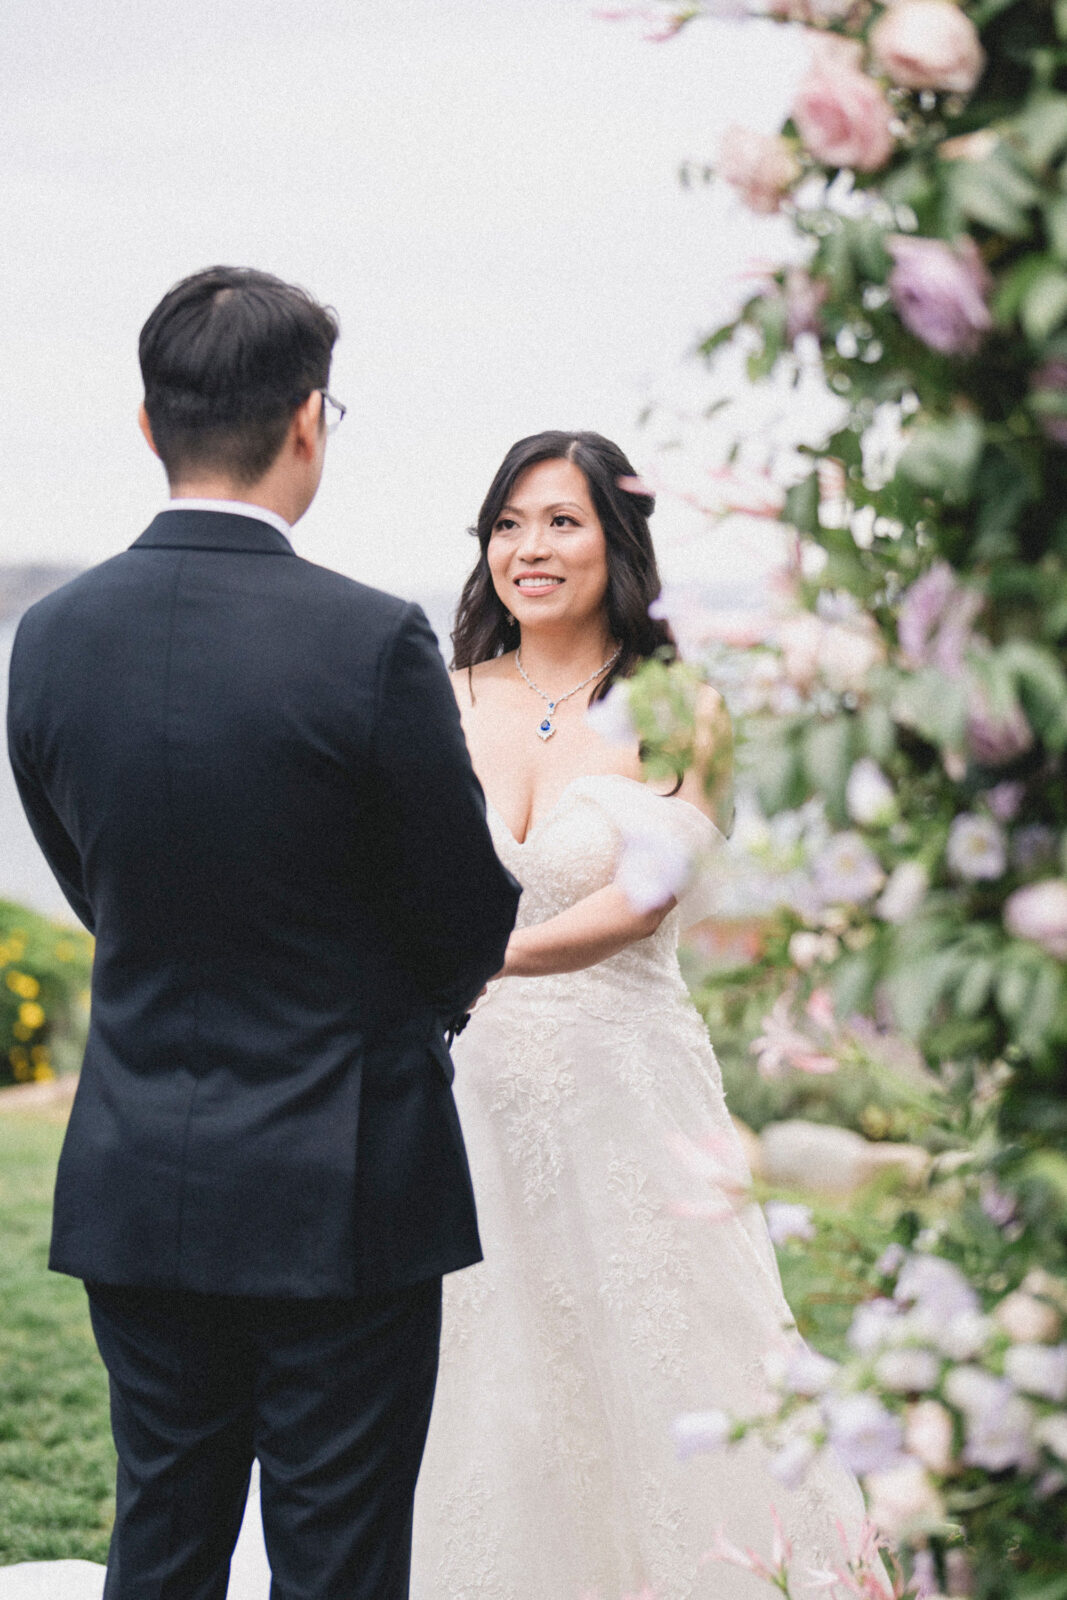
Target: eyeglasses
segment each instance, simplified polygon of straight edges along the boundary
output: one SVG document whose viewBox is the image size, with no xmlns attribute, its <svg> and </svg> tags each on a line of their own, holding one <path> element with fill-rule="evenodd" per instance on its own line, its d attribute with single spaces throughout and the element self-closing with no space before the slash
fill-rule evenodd
<svg viewBox="0 0 1067 1600">
<path fill-rule="evenodd" d="M 323 389 L 319 391 L 323 398 L 322 414 L 325 420 L 325 430 L 328 436 L 334 433 L 346 415 L 347 407 L 339 402 L 327 391 Z"/>
</svg>

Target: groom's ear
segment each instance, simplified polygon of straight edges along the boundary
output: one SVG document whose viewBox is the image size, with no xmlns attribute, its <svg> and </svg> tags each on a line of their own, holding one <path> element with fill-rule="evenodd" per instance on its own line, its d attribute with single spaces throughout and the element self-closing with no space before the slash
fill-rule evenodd
<svg viewBox="0 0 1067 1600">
<path fill-rule="evenodd" d="M 138 424 L 144 438 L 150 449 L 158 458 L 159 452 L 155 444 L 146 408 L 142 402 L 138 411 Z"/>
</svg>

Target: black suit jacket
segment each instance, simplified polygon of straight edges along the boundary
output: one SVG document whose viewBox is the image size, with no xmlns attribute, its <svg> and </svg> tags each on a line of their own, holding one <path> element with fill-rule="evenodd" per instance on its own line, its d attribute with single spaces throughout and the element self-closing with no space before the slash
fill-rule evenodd
<svg viewBox="0 0 1067 1600">
<path fill-rule="evenodd" d="M 250 1295 L 347 1296 L 399 1287 L 479 1260 L 478 1230 L 442 1030 L 500 966 L 521 891 L 496 858 L 435 637 L 419 609 L 297 558 L 285 537 L 261 520 L 217 512 L 166 511 L 128 551 L 79 577 L 26 612 L 12 652 L 8 744 L 30 823 L 74 910 L 97 937 L 90 1036 L 58 1173 L 51 1266 L 96 1281 Z"/>
</svg>

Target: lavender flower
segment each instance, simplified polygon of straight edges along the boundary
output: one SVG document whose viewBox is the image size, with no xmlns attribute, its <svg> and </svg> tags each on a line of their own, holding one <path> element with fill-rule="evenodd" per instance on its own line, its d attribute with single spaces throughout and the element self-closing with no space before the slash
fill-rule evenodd
<svg viewBox="0 0 1067 1600">
<path fill-rule="evenodd" d="M 951 246 L 942 240 L 898 235 L 885 241 L 895 263 L 889 278 L 889 287 L 896 308 L 909 331 L 931 348 L 945 355 L 974 355 L 993 323 L 986 299 L 992 283 L 974 242 L 967 236 Z"/>
<path fill-rule="evenodd" d="M 1001 766 L 1013 761 L 1030 749 L 1033 743 L 1033 733 L 1020 706 L 1016 703 L 1003 712 L 993 712 L 981 690 L 972 689 L 966 731 L 968 748 L 973 759 L 981 765 L 989 767 Z"/>
<path fill-rule="evenodd" d="M 777 1201 L 768 1201 L 763 1208 L 769 1233 L 773 1243 L 780 1246 L 792 1239 L 810 1241 L 814 1236 L 815 1231 L 810 1208 L 804 1205 Z"/>
<path fill-rule="evenodd" d="M 1015 891 L 1004 904 L 1004 925 L 1015 937 L 1032 941 L 1059 960 L 1067 960 L 1067 879 L 1044 879 Z"/>
<path fill-rule="evenodd" d="M 1001 823 L 1009 823 L 1015 819 L 1025 797 L 1026 785 L 1018 780 L 1004 780 L 983 793 L 982 797 L 991 814 Z"/>
<path fill-rule="evenodd" d="M 680 896 L 689 881 L 692 865 L 689 853 L 678 840 L 665 834 L 635 831 L 625 834 L 623 851 L 614 881 L 623 891 L 635 911 L 643 913 L 658 909 Z"/>
<path fill-rule="evenodd" d="M 940 1377 L 941 1361 L 938 1355 L 929 1349 L 904 1347 L 883 1352 L 876 1362 L 875 1373 L 882 1386 L 891 1392 L 905 1394 L 913 1394 L 932 1389 Z"/>
<path fill-rule="evenodd" d="M 586 711 L 586 720 L 606 742 L 631 747 L 638 742 L 638 733 L 630 709 L 628 684 L 617 681 L 603 698 L 593 703 Z"/>
<path fill-rule="evenodd" d="M 944 1382 L 945 1397 L 964 1414 L 966 1443 L 962 1455 L 963 1462 L 995 1473 L 1012 1467 L 1028 1467 L 1035 1464 L 1036 1456 L 1032 1439 L 1035 1417 L 1032 1406 L 1016 1394 L 1009 1380 L 995 1377 L 977 1366 L 961 1366 L 949 1371 Z"/>
<path fill-rule="evenodd" d="M 982 605 L 982 596 L 960 584 L 948 563 L 939 561 L 909 587 L 902 598 L 898 616 L 898 637 L 905 664 L 912 667 L 934 666 L 952 677 L 958 676 L 972 641 L 972 625 Z"/>
<path fill-rule="evenodd" d="M 729 1416 L 723 1411 L 714 1409 L 702 1412 L 685 1413 L 677 1417 L 671 1427 L 671 1432 L 678 1458 L 684 1460 L 695 1454 L 710 1452 L 724 1447 L 730 1437 L 732 1426 Z"/>
<path fill-rule="evenodd" d="M 1044 824 L 1034 823 L 1019 828 L 1012 833 L 1010 850 L 1012 865 L 1021 872 L 1028 874 L 1052 861 L 1056 853 L 1056 836 L 1053 830 Z"/>
<path fill-rule="evenodd" d="M 884 1407 L 874 1395 L 867 1393 L 827 1395 L 821 1403 L 831 1442 L 846 1465 L 859 1476 L 897 1465 L 901 1455 L 903 1432 L 901 1421 Z"/>
<path fill-rule="evenodd" d="M 1060 1403 L 1067 1401 L 1067 1344 L 1053 1345 L 1020 1343 L 1009 1348 L 1005 1355 L 1004 1369 L 1006 1377 L 1019 1389 L 1029 1394 Z"/>
<path fill-rule="evenodd" d="M 950 827 L 946 855 L 949 866 L 961 878 L 968 881 L 998 880 L 1006 870 L 1007 856 L 1005 837 L 999 825 L 991 818 L 965 813 L 955 818 Z"/>
<path fill-rule="evenodd" d="M 861 903 L 873 898 L 885 881 L 885 875 L 877 859 L 859 835 L 852 831 L 833 836 L 819 856 L 814 865 L 815 886 L 824 903 Z"/>
</svg>

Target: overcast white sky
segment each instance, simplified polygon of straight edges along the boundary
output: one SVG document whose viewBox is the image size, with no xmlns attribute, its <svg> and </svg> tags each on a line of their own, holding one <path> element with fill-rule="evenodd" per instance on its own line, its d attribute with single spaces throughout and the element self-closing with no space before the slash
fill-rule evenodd
<svg viewBox="0 0 1067 1600">
<path fill-rule="evenodd" d="M 0 560 L 98 561 L 133 540 L 163 497 L 163 476 L 136 433 L 138 327 L 174 280 L 213 261 L 257 265 L 303 284 L 338 308 L 343 328 L 331 385 L 350 413 L 331 445 L 324 486 L 295 540 L 302 554 L 406 595 L 458 589 L 473 554 L 464 532 L 504 451 L 514 439 L 545 427 L 592 427 L 618 438 L 642 471 L 652 466 L 654 435 L 636 424 L 643 403 L 693 389 L 696 374 L 679 369 L 698 332 L 717 323 L 730 302 L 732 276 L 782 237 L 776 225 L 755 222 L 722 190 L 683 192 L 675 178 L 681 160 L 712 156 L 720 131 L 733 120 L 771 129 L 779 122 L 797 66 L 796 40 L 771 24 L 700 23 L 667 45 L 644 42 L 640 24 L 596 21 L 589 0 L 129 0 L 5 0 L 0 19 L 0 265 L 4 324 Z M 686 512 L 664 499 L 654 525 L 668 575 L 693 567 Z M 760 534 L 740 545 L 736 535 L 703 545 L 698 560 L 716 578 L 761 561 Z"/>
</svg>

